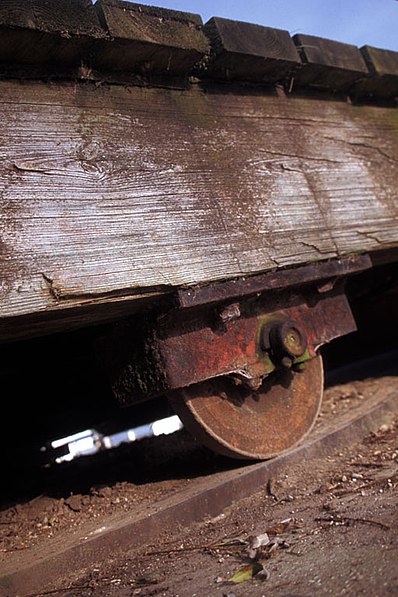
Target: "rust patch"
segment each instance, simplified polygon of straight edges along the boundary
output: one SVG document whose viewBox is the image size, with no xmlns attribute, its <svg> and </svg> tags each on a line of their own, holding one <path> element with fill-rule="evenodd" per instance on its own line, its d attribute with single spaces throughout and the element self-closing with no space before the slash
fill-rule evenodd
<svg viewBox="0 0 398 597">
<path fill-rule="evenodd" d="M 202 325 L 198 322 L 197 315 L 184 320 L 178 319 L 162 330 L 158 342 L 159 349 L 167 376 L 167 384 L 170 389 L 182 388 L 212 378 L 241 371 L 250 379 L 266 375 L 271 371 L 268 355 L 260 351 L 262 329 L 270 320 L 281 321 L 293 321 L 303 330 L 307 339 L 309 355 L 314 355 L 319 347 L 335 338 L 353 331 L 356 327 L 346 298 L 340 289 L 331 293 L 319 295 L 316 291 L 309 291 L 307 296 L 292 296 L 291 293 L 279 294 L 272 299 L 256 299 L 242 306 L 243 316 L 229 321 L 220 327 L 215 316 L 209 325 L 204 318 Z"/>
</svg>

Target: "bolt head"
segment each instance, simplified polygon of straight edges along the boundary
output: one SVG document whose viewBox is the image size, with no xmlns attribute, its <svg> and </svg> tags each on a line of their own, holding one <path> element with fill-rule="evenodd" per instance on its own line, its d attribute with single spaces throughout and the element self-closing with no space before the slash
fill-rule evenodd
<svg viewBox="0 0 398 597">
<path fill-rule="evenodd" d="M 304 333 L 294 321 L 288 320 L 289 321 L 280 322 L 272 328 L 270 336 L 271 345 L 274 352 L 291 358 L 292 359 L 302 356 L 307 348 L 307 340 Z"/>
</svg>

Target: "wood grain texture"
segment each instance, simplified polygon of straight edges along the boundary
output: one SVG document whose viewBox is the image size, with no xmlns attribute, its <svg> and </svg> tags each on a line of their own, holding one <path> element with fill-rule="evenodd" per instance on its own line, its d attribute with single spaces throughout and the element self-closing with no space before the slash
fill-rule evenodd
<svg viewBox="0 0 398 597">
<path fill-rule="evenodd" d="M 59 32 L 65 35 L 89 35 L 95 37 L 101 33 L 99 22 L 91 0 L 2 0 L 0 4 L 0 25 L 4 27 L 11 27 L 38 30 L 42 32 Z"/>
<path fill-rule="evenodd" d="M 165 292 L 177 287 L 231 278 L 339 256 L 397 246 L 398 113 L 396 109 L 352 106 L 346 103 L 232 93 L 228 87 L 203 91 L 198 87 L 188 91 L 67 83 L 4 82 L 0 82 L 0 160 L 1 318 L 59 311 L 71 307 L 154 291 Z"/>
<path fill-rule="evenodd" d="M 105 68 L 115 70 L 132 70 L 145 72 L 154 72 L 172 75 L 179 75 L 188 73 L 194 66 L 209 50 L 209 43 L 202 30 L 202 21 L 200 16 L 127 2 L 119 0 L 99 0 L 96 4 L 96 9 L 103 27 L 109 32 L 111 39 L 99 46 L 93 64 L 96 68 Z"/>
<path fill-rule="evenodd" d="M 398 52 L 376 48 L 369 46 L 365 46 L 361 48 L 361 52 L 368 66 L 370 73 L 373 75 L 359 84 L 357 92 L 362 91 L 360 92 L 370 94 L 380 98 L 393 98 L 398 96 Z"/>
<path fill-rule="evenodd" d="M 105 31 L 103 31 L 91 0 L 0 0 L 0 63 L 15 64 L 37 64 L 80 65 L 83 58 L 88 59 L 92 48 L 98 40 L 105 37 Z"/>
<path fill-rule="evenodd" d="M 203 75 L 211 77 L 234 80 L 247 80 L 270 83 L 283 80 L 291 70 L 299 64 L 300 59 L 292 39 L 287 31 L 218 17 L 214 17 L 206 23 L 204 30 L 211 42 L 212 53 Z"/>
<path fill-rule="evenodd" d="M 368 76 L 369 72 L 365 61 L 360 51 L 356 46 L 310 35 L 297 34 L 292 37 L 303 59 L 303 67 L 296 72 L 295 77 L 296 84 L 307 86 L 314 86 L 332 90 L 349 90 L 355 82 Z"/>
</svg>

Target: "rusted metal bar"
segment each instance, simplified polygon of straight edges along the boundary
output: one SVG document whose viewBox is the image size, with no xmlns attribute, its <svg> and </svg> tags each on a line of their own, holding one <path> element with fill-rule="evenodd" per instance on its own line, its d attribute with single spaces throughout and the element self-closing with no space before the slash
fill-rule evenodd
<svg viewBox="0 0 398 597">
<path fill-rule="evenodd" d="M 267 291 L 307 284 L 315 281 L 339 277 L 369 269 L 373 265 L 368 254 L 342 259 L 335 259 L 287 269 L 274 271 L 248 277 L 179 290 L 177 294 L 178 307 L 187 308 L 221 301 Z"/>
<path fill-rule="evenodd" d="M 391 247 L 393 248 L 373 252 L 369 257 L 371 258 L 372 267 L 391 263 L 398 262 L 398 248 Z"/>
</svg>

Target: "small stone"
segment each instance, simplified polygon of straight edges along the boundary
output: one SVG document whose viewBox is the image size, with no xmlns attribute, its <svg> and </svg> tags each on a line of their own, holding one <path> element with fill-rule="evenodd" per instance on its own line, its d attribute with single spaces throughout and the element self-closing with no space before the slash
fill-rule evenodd
<svg viewBox="0 0 398 597">
<path fill-rule="evenodd" d="M 75 495 L 71 495 L 70 497 L 65 500 L 65 504 L 72 510 L 78 513 L 81 509 L 81 496 Z"/>
</svg>

